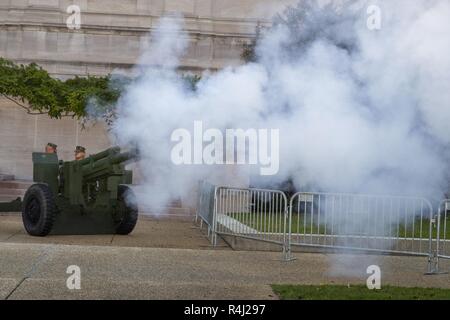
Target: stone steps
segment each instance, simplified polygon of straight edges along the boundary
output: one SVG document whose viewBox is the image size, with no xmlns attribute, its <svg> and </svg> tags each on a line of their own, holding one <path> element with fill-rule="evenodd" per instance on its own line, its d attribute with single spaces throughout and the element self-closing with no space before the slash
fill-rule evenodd
<svg viewBox="0 0 450 320">
<path fill-rule="evenodd" d="M 33 182 L 32 181 L 24 180 L 6 180 L 4 181 L 0 180 L 0 190 L 3 189 L 28 189 L 29 186 L 33 184 Z"/>
<path fill-rule="evenodd" d="M 192 208 L 182 206 L 181 200 L 174 200 L 164 206 L 151 209 L 143 205 L 139 206 L 139 211 L 140 215 L 160 219 L 192 220 L 195 214 Z M 14 200 L 18 197 L 24 198 L 23 197 L 29 187 L 34 182 L 25 180 L 0 180 L 0 202 L 9 202 Z M 137 188 L 136 193 L 140 193 L 140 196 L 142 196 L 138 186 L 133 188 L 133 189 Z M 3 176 L 7 176 L 11 177 L 11 175 L 0 175 Z"/>
<path fill-rule="evenodd" d="M 161 219 L 170 219 L 189 220 L 193 220 L 195 215 L 191 208 L 183 207 L 163 207 L 154 209 L 150 209 L 145 207 L 139 207 L 139 214 L 143 216 L 148 216 L 152 218 Z"/>
<path fill-rule="evenodd" d="M 151 218 L 163 219 L 167 218 L 172 219 L 193 220 L 195 214 L 193 209 L 188 207 L 183 207 L 182 203 L 180 199 L 175 199 L 171 201 L 164 206 L 150 207 L 142 203 L 143 201 L 149 197 L 163 198 L 165 195 L 153 193 L 149 195 L 141 185 L 132 185 L 131 187 L 135 194 L 138 200 L 139 213 L 145 216 L 147 215 L 153 217 Z M 141 204 L 139 205 L 140 198 L 141 200 Z"/>
<path fill-rule="evenodd" d="M 14 175 L 4 174 L 0 174 L 0 181 L 10 180 L 14 180 Z"/>
<path fill-rule="evenodd" d="M 28 188 L 33 183 L 32 181 L 22 180 L 0 180 L 0 202 L 8 202 L 14 200 L 18 197 L 24 198 L 23 197 L 26 192 Z"/>
<path fill-rule="evenodd" d="M 4 194 L 10 196 L 8 195 L 17 196 L 15 197 L 20 196 L 22 197 L 25 193 L 27 189 L 15 189 L 11 188 L 7 189 L 1 189 L 0 187 L 0 194 Z"/>
<path fill-rule="evenodd" d="M 21 196 L 14 195 L 2 194 L 0 194 L 0 202 L 9 202 L 16 199 Z"/>
</svg>

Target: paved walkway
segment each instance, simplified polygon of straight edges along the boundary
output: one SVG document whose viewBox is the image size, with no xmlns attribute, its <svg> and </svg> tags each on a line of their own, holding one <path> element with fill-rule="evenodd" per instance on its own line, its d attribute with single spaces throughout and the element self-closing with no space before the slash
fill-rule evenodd
<svg viewBox="0 0 450 320">
<path fill-rule="evenodd" d="M 282 283 L 315 284 L 366 284 L 366 267 L 375 263 L 380 266 L 382 273 L 382 285 L 390 284 L 404 286 L 439 287 L 450 288 L 450 275 L 425 276 L 426 258 L 390 256 L 296 253 L 296 260 L 289 262 L 280 262 L 281 254 L 276 252 L 252 252 L 211 249 L 206 240 L 192 224 L 175 221 L 153 221 L 141 220 L 135 234 L 121 240 L 111 236 L 89 237 L 57 237 L 35 238 L 16 231 L 17 217 L 0 217 L 0 299 L 81 299 L 88 298 L 113 299 L 276 299 L 269 284 Z M 66 285 L 67 276 L 66 271 L 69 265 L 78 265 L 81 271 L 81 290 L 69 290 Z M 158 242 L 154 235 L 159 232 L 169 234 Z M 178 230 L 185 236 L 169 235 Z M 450 269 L 448 262 L 444 268 Z M 179 229 L 183 227 L 185 234 Z"/>
<path fill-rule="evenodd" d="M 32 237 L 28 235 L 24 229 L 21 216 L 17 214 L 11 215 L 0 215 L 0 242 L 54 244 L 116 246 L 147 247 L 193 249 L 208 249 L 212 246 L 205 237 L 193 223 L 189 221 L 171 220 L 161 220 L 145 218 L 140 217 L 136 226 L 132 233 L 126 236 L 116 235 L 60 236 L 51 235 L 44 237 Z M 219 249 L 229 249 L 222 244 Z"/>
</svg>

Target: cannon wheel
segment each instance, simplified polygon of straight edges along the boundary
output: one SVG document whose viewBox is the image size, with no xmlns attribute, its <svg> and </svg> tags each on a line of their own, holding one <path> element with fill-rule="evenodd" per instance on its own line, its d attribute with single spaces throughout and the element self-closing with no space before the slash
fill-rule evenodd
<svg viewBox="0 0 450 320">
<path fill-rule="evenodd" d="M 46 184 L 34 184 L 30 186 L 25 194 L 22 209 L 22 218 L 24 226 L 28 234 L 35 236 L 46 236 L 51 231 L 56 215 L 56 206 L 52 191 Z"/>
<path fill-rule="evenodd" d="M 123 185 L 119 185 L 118 190 L 118 199 L 120 211 L 122 217 L 118 223 L 116 229 L 116 234 L 126 235 L 132 232 L 137 222 L 138 216 L 138 210 L 136 197 L 133 191 L 127 186 Z"/>
</svg>

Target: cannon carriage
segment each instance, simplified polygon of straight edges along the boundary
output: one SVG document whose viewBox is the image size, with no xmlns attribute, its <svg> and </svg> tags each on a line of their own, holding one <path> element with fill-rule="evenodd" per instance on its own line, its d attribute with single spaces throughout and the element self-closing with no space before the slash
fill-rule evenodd
<svg viewBox="0 0 450 320">
<path fill-rule="evenodd" d="M 32 156 L 33 162 L 33 184 L 27 190 L 22 201 L 18 199 L 13 202 L 0 205 L 0 211 L 20 208 L 25 229 L 32 236 L 44 236 L 52 234 L 129 234 L 135 227 L 138 217 L 138 211 L 136 197 L 128 185 L 132 183 L 132 171 L 124 169 L 126 163 L 137 159 L 137 151 L 121 152 L 120 147 L 113 147 L 88 157 L 82 160 L 66 161 L 59 161 L 56 154 L 35 152 Z"/>
</svg>

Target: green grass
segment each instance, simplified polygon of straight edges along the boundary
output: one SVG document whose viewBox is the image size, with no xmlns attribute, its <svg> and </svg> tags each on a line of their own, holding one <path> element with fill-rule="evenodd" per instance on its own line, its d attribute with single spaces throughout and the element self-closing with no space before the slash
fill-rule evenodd
<svg viewBox="0 0 450 320">
<path fill-rule="evenodd" d="M 320 286 L 298 285 L 271 285 L 274 292 L 283 300 L 450 300 L 450 289 L 424 288 L 408 288 L 402 287 L 384 286 L 379 290 L 369 290 L 366 286 L 360 285 L 353 285 L 349 286 L 341 285 L 324 285 Z"/>
<path fill-rule="evenodd" d="M 325 226 L 322 216 L 320 225 L 318 225 L 318 216 L 314 214 L 312 222 L 310 214 L 292 214 L 292 227 L 291 232 L 297 234 L 318 234 L 322 235 L 329 234 L 341 234 L 375 236 L 397 236 L 400 238 L 416 238 L 429 239 L 429 230 L 430 224 L 429 220 L 422 220 L 422 226 L 418 218 L 413 222 L 409 221 L 407 225 L 394 223 L 388 225 L 387 230 L 382 230 L 383 223 L 378 222 L 374 220 L 367 223 L 370 227 L 360 228 L 354 226 L 345 231 L 342 225 L 337 225 L 334 221 L 333 226 L 329 220 Z M 252 213 L 228 213 L 229 216 L 248 226 L 261 232 L 282 233 L 284 229 L 284 218 L 283 214 L 277 213 L 268 213 L 258 216 Z M 447 219 L 446 239 L 450 239 L 450 215 Z M 444 228 L 442 228 L 440 234 L 441 238 L 444 238 Z M 432 232 L 435 239 L 437 232 L 435 227 Z M 357 231 L 362 230 L 362 232 Z"/>
</svg>

